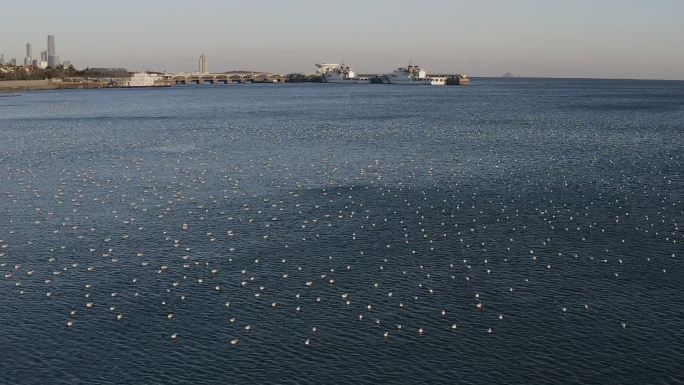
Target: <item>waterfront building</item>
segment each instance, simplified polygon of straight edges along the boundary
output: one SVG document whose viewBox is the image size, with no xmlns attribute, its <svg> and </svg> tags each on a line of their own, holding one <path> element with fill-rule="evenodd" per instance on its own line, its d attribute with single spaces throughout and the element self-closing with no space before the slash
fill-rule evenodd
<svg viewBox="0 0 684 385">
<path fill-rule="evenodd" d="M 128 87 L 151 87 L 155 86 L 155 82 L 162 78 L 157 74 L 139 73 L 134 73 L 127 83 L 126 83 Z"/>
<path fill-rule="evenodd" d="M 49 66 L 48 65 L 47 61 L 40 61 L 39 65 L 37 66 L 41 69 L 45 69 Z"/>
<path fill-rule="evenodd" d="M 124 68 L 85 68 L 85 76 L 89 77 L 106 78 L 128 78 L 130 73 Z"/>
<path fill-rule="evenodd" d="M 59 58 L 56 53 L 55 39 L 55 35 L 48 35 L 47 39 L 48 47 L 47 54 L 47 58 L 48 66 L 53 68 L 59 65 Z"/>
<path fill-rule="evenodd" d="M 202 54 L 199 59 L 199 73 L 201 74 L 205 74 L 209 72 L 208 69 L 208 64 L 207 57 L 203 54 Z"/>
</svg>

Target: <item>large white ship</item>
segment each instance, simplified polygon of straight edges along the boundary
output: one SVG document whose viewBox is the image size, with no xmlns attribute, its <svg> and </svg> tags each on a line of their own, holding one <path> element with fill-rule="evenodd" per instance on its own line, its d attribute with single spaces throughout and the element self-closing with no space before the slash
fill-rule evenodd
<svg viewBox="0 0 684 385">
<path fill-rule="evenodd" d="M 370 83 L 370 79 L 366 77 L 359 77 L 349 66 L 327 63 L 315 64 L 318 68 L 317 72 L 321 75 L 323 82 L 328 83 L 347 83 L 351 84 Z"/>
<path fill-rule="evenodd" d="M 407 67 L 401 67 L 397 69 L 391 74 L 383 75 L 383 83 L 388 84 L 413 85 L 430 85 L 434 82 L 427 75 L 426 71 L 418 66 L 410 65 Z"/>
</svg>

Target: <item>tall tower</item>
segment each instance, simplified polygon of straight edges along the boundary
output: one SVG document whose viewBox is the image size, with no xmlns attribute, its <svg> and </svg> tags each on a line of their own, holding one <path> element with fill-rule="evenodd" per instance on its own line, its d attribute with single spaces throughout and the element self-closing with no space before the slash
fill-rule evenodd
<svg viewBox="0 0 684 385">
<path fill-rule="evenodd" d="M 204 74 L 208 73 L 208 66 L 207 57 L 203 54 L 202 54 L 199 59 L 199 72 L 200 74 Z"/>
<path fill-rule="evenodd" d="M 48 35 L 47 41 L 48 43 L 48 54 L 47 52 L 48 57 L 47 58 L 48 66 L 53 68 L 57 66 L 59 60 L 56 54 L 55 40 L 55 36 L 53 35 Z"/>
<path fill-rule="evenodd" d="M 24 60 L 24 65 L 28 67 L 28 66 L 32 66 L 33 59 L 32 56 L 32 46 L 30 43 L 26 43 L 26 56 Z"/>
</svg>

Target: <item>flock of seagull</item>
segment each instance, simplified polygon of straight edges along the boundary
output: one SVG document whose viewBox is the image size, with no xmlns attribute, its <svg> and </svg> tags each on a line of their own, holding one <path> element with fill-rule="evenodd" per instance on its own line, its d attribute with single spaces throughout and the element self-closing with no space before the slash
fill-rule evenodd
<svg viewBox="0 0 684 385">
<path fill-rule="evenodd" d="M 379 157 L 363 163 L 333 157 L 298 159 L 275 153 L 264 159 L 244 159 L 240 162 L 223 161 L 215 154 L 160 153 L 157 158 L 109 155 L 105 168 L 88 158 L 78 160 L 78 165 L 20 164 L 4 158 L 0 172 L 2 227 L 0 231 L 0 265 L 3 300 L 17 300 L 41 292 L 42 300 L 65 303 L 61 326 L 78 333 L 80 323 L 97 313 L 122 324 L 145 317 L 147 322 L 160 324 L 166 338 L 179 342 L 188 337 L 177 326 L 184 308 L 194 306 L 225 320 L 226 346 L 242 346 L 264 329 L 264 320 L 275 314 L 287 325 L 288 319 L 299 319 L 308 331 L 300 343 L 311 347 L 332 330 L 314 314 L 353 320 L 362 328 L 372 328 L 380 341 L 410 336 L 428 338 L 435 329 L 454 333 L 505 333 L 505 325 L 520 316 L 518 292 L 541 296 L 551 280 L 581 280 L 576 271 L 595 271 L 599 281 L 617 287 L 623 274 L 668 274 L 672 265 L 677 269 L 684 233 L 680 228 L 684 210 L 678 188 L 680 159 L 671 159 L 671 171 L 646 167 L 647 161 L 628 165 L 615 174 L 575 176 L 583 170 L 553 171 L 553 161 L 531 166 L 513 159 L 452 161 L 447 163 L 414 154 L 404 161 L 390 162 Z M 594 311 L 593 296 L 568 294 L 545 306 L 558 316 Z M 628 330 L 631 320 L 616 317 L 614 326 Z M 148 307 L 156 310 L 143 316 L 130 312 Z M 478 179 L 478 169 L 488 167 L 488 178 Z M 585 171 L 599 169 L 594 162 Z"/>
</svg>

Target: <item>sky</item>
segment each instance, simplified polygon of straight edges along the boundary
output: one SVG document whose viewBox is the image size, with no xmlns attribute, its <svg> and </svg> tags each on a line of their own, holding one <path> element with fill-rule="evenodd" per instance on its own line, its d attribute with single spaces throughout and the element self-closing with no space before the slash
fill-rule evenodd
<svg viewBox="0 0 684 385">
<path fill-rule="evenodd" d="M 507 72 L 520 76 L 664 79 L 684 79 L 684 0 L 338 0 L 334 1 L 288 0 L 120 0 L 114 1 L 86 0 L 34 0 L 6 2 L 0 10 L 0 52 L 23 63 L 26 42 L 32 43 L 34 57 L 47 47 L 47 34 L 55 34 L 58 53 L 63 60 L 69 60 L 77 67 L 124 67 L 131 70 L 197 71 L 199 54 L 206 54 L 212 73 L 242 69 L 280 73 L 313 72 L 317 62 L 344 62 L 360 73 L 387 73 L 410 62 L 423 66 L 429 73 L 467 73 L 473 76 L 499 76 Z"/>
</svg>

